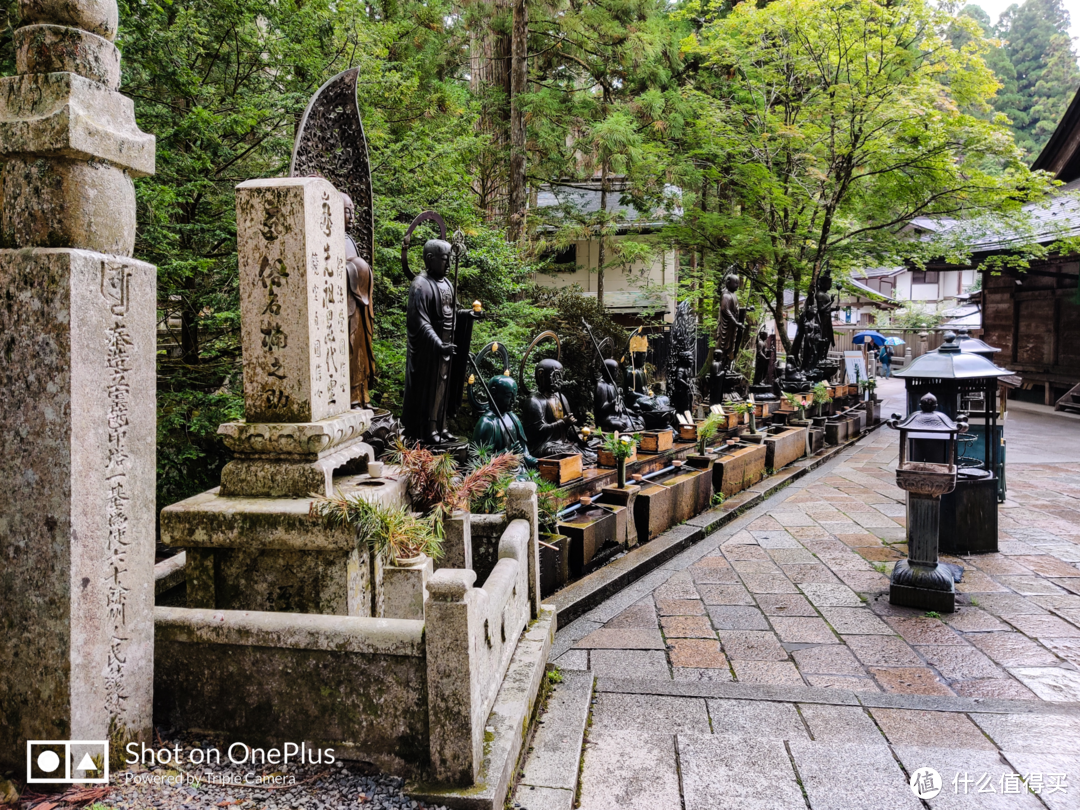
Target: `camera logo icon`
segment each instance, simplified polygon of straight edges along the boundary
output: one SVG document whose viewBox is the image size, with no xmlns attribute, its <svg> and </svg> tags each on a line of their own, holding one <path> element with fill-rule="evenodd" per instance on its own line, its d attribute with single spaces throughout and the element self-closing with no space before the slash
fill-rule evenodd
<svg viewBox="0 0 1080 810">
<path fill-rule="evenodd" d="M 28 740 L 27 745 L 27 783 L 62 784 L 109 784 L 109 746 L 107 741 L 65 740 Z"/>
</svg>

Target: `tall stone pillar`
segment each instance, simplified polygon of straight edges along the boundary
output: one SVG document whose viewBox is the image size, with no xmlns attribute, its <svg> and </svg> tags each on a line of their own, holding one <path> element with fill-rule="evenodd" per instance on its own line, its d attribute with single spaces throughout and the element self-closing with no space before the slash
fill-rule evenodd
<svg viewBox="0 0 1080 810">
<path fill-rule="evenodd" d="M 113 43 L 119 21 L 115 0 L 20 0 L 22 25 L 15 33 L 17 75 L 0 80 L 0 548 L 0 766 L 23 769 L 27 739 L 148 740 L 151 732 L 156 409 L 155 395 L 156 277 L 154 266 L 132 259 L 135 231 L 134 178 L 154 173 L 154 137 L 138 131 L 132 101 L 118 93 L 120 55 Z"/>
</svg>

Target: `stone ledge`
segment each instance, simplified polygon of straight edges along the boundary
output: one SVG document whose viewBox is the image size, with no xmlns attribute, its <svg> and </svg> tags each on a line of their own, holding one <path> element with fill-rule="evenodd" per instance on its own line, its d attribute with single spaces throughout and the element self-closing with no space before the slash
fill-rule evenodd
<svg viewBox="0 0 1080 810">
<path fill-rule="evenodd" d="M 455 810 L 502 810 L 524 751 L 524 744 L 539 694 L 555 632 L 556 616 L 553 606 L 543 605 L 537 620 L 529 625 L 518 643 L 485 728 L 484 757 L 476 784 L 463 788 L 447 788 L 420 782 L 408 782 L 405 789 L 409 796 L 418 801 L 432 805 L 442 805 Z"/>
<path fill-rule="evenodd" d="M 186 581 L 185 567 L 187 554 L 182 551 L 154 566 L 155 588 L 155 596 L 158 597 Z"/>
<path fill-rule="evenodd" d="M 425 657 L 424 621 L 253 611 L 241 611 L 156 607 L 154 611 L 155 638 L 159 641 L 182 643 L 278 648 Z"/>
<path fill-rule="evenodd" d="M 357 540 L 355 531 L 326 527 L 320 519 L 309 516 L 312 497 L 224 497 L 216 487 L 161 510 L 160 529 L 161 541 L 164 545 L 185 548 L 239 548 L 252 551 L 267 550 L 348 551 L 355 547 Z M 354 476 L 335 479 L 335 488 L 347 496 L 366 491 L 365 497 L 390 507 L 407 505 L 405 477 L 394 478 L 389 474 L 378 480 L 383 483 L 377 488 L 368 486 L 368 476 Z"/>
<path fill-rule="evenodd" d="M 217 431 L 227 448 L 247 458 L 272 459 L 287 457 L 291 460 L 315 461 L 335 448 L 353 440 L 358 440 L 370 426 L 373 415 L 371 410 L 355 410 L 315 422 L 295 423 L 250 423 L 243 420 L 221 424 Z"/>
<path fill-rule="evenodd" d="M 84 161 L 103 161 L 129 172 L 132 177 L 152 175 L 155 170 L 155 137 L 140 131 L 135 121 L 133 101 L 101 84 L 73 73 L 64 72 L 17 76 L 0 79 L 0 156 L 58 157 Z"/>
<path fill-rule="evenodd" d="M 747 700 L 888 708 L 956 713 L 1019 714 L 1057 714 L 1080 715 L 1080 703 L 1050 702 L 1039 700 L 1016 700 L 928 695 L 909 695 L 890 693 L 856 692 L 850 690 L 792 686 L 747 684 L 724 682 L 684 682 L 653 679 L 631 679 L 597 678 L 596 692 L 683 697 L 740 699 Z"/>
</svg>

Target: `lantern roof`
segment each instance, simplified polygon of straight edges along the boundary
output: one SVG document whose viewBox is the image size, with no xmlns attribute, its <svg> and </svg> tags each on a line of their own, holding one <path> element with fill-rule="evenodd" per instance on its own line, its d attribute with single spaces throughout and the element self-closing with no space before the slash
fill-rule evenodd
<svg viewBox="0 0 1080 810">
<path fill-rule="evenodd" d="M 1001 368 L 979 354 L 963 351 L 954 333 L 947 332 L 942 346 L 936 351 L 927 353 L 917 358 L 903 369 L 894 373 L 894 376 L 907 379 L 948 379 L 967 380 L 996 378 L 1010 375 L 1012 372 Z"/>
<path fill-rule="evenodd" d="M 994 354 L 1001 352 L 1001 348 L 991 346 L 980 339 L 972 337 L 965 328 L 957 333 L 957 341 L 960 347 L 961 353 L 971 353 L 983 355 Z"/>
<path fill-rule="evenodd" d="M 918 409 L 901 422 L 895 423 L 891 420 L 889 425 L 899 430 L 930 433 L 954 434 L 966 430 L 966 425 L 959 424 L 951 419 L 947 414 L 936 410 L 937 406 L 937 398 L 932 394 L 928 393 L 921 398 Z"/>
</svg>

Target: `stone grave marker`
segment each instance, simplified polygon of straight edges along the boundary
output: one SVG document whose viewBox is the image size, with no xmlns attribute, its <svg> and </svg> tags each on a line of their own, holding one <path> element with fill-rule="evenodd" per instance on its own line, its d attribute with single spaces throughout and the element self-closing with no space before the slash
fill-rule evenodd
<svg viewBox="0 0 1080 810">
<path fill-rule="evenodd" d="M 3 195 L 0 211 L 0 551 L 0 767 L 21 774 L 27 765 L 27 739 L 70 739 L 150 742 L 152 719 L 156 416 L 156 272 L 154 266 L 132 259 L 136 222 L 133 178 L 154 173 L 155 139 L 137 129 L 132 101 L 118 93 L 120 56 L 114 44 L 119 14 L 114 0 L 69 0 L 65 3 L 21 2 L 22 24 L 14 33 L 17 76 L 0 78 L 0 155 Z"/>
</svg>

